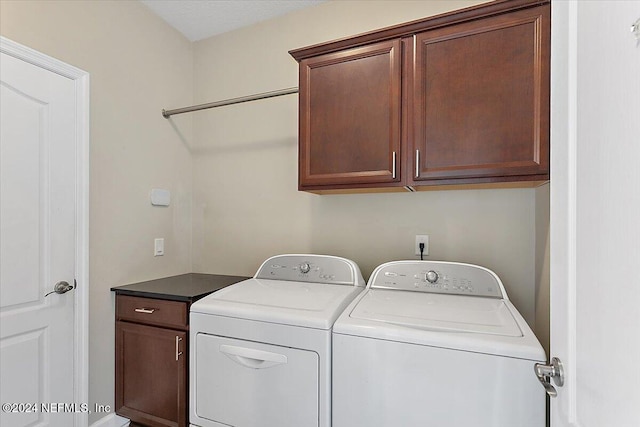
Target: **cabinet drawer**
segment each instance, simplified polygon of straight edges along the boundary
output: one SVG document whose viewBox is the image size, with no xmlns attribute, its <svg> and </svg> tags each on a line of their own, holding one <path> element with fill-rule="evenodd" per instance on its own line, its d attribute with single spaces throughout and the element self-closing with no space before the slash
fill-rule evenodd
<svg viewBox="0 0 640 427">
<path fill-rule="evenodd" d="M 182 329 L 186 329 L 188 322 L 188 304 L 185 302 L 172 301 L 119 295 L 116 298 L 116 316 L 117 320 L 121 320 L 153 325 L 165 326 Z"/>
</svg>

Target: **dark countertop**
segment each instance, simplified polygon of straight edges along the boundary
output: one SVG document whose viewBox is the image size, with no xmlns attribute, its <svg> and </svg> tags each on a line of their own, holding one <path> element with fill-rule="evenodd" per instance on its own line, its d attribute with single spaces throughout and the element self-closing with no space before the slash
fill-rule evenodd
<svg viewBox="0 0 640 427">
<path fill-rule="evenodd" d="M 110 291 L 115 291 L 117 295 L 124 295 L 153 298 L 169 300 L 175 301 L 194 302 L 211 293 L 227 286 L 249 278 L 244 276 L 234 276 L 211 274 L 190 273 L 180 275 L 152 280 L 120 286 L 112 287 Z"/>
</svg>

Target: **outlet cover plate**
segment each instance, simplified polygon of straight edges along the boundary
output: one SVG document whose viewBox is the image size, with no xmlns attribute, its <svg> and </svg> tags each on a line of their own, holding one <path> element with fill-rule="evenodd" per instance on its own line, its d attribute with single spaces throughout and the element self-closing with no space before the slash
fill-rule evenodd
<svg viewBox="0 0 640 427">
<path fill-rule="evenodd" d="M 420 254 L 420 249 L 419 245 L 420 243 L 424 243 L 425 245 L 423 253 L 424 256 L 427 256 L 429 253 L 429 236 L 427 235 L 416 235 L 415 238 L 415 255 L 419 256 Z"/>
</svg>

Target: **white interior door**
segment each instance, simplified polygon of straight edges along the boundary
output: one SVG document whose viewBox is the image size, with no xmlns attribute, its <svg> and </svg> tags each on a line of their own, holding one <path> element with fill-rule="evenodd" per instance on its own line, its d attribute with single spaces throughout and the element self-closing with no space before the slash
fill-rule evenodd
<svg viewBox="0 0 640 427">
<path fill-rule="evenodd" d="M 73 286 L 76 270 L 76 88 L 73 80 L 3 53 L 0 59 L 0 130 L 0 356 L 1 374 L 0 399 L 3 404 L 0 421 L 2 426 L 73 426 L 77 411 L 83 411 L 82 402 L 76 402 L 74 392 L 75 367 L 74 336 L 76 330 L 74 292 L 46 294 L 52 291 L 56 283 L 64 281 Z"/>
<path fill-rule="evenodd" d="M 565 372 L 565 386 L 557 388 L 558 397 L 551 399 L 551 423 L 553 427 L 577 426 L 582 427 L 640 427 L 640 261 L 640 43 L 630 28 L 640 16 L 640 0 L 628 1 L 552 1 L 552 126 L 551 241 L 551 355 L 561 359 Z"/>
</svg>

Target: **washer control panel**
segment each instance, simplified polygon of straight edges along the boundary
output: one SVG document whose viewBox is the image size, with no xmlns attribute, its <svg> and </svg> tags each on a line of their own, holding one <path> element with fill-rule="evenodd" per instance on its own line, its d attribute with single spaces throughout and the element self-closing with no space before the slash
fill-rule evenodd
<svg viewBox="0 0 640 427">
<path fill-rule="evenodd" d="M 270 258 L 262 264 L 255 277 L 258 279 L 268 279 L 284 281 L 292 281 L 316 283 L 339 284 L 357 286 L 364 286 L 364 282 L 359 269 L 355 263 L 349 260 L 343 258 L 323 255 L 281 255 Z"/>
<path fill-rule="evenodd" d="M 490 270 L 476 265 L 450 262 L 428 261 L 397 261 L 380 265 L 374 272 L 369 281 L 370 288 L 391 289 L 447 294 L 468 295 L 499 298 L 504 298 L 506 294 L 503 286 L 497 275 Z"/>
</svg>

